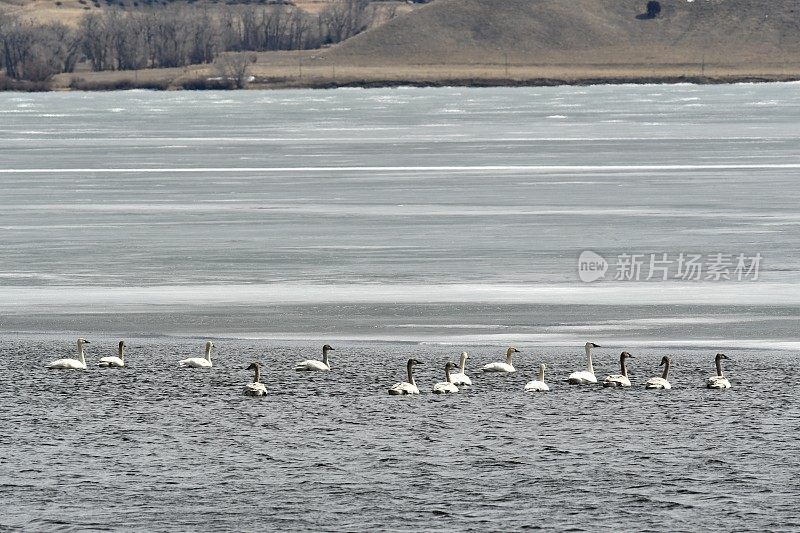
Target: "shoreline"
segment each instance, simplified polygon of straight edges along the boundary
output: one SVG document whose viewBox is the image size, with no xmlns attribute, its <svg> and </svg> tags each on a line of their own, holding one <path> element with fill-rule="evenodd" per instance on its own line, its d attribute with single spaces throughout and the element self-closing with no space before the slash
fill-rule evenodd
<svg viewBox="0 0 800 533">
<path fill-rule="evenodd" d="M 341 82 L 321 80 L 309 83 L 285 83 L 253 82 L 244 90 L 316 89 L 359 88 L 368 89 L 405 87 L 426 88 L 458 87 L 479 88 L 555 87 L 564 86 L 625 85 L 671 85 L 678 84 L 719 85 L 745 83 L 783 83 L 800 81 L 800 75 L 781 77 L 747 76 L 735 76 L 731 78 L 700 76 L 654 77 L 626 78 L 620 77 L 573 79 L 540 78 L 530 79 L 453 79 L 431 80 L 372 80 Z"/>
<path fill-rule="evenodd" d="M 705 73 L 694 73 L 685 65 L 667 65 L 651 68 L 640 65 L 596 65 L 589 68 L 577 68 L 570 66 L 519 66 L 508 69 L 495 65 L 475 66 L 453 65 L 438 65 L 391 67 L 371 67 L 283 64 L 259 64 L 244 88 L 234 88 L 232 82 L 221 82 L 209 64 L 179 69 L 154 69 L 135 71 L 110 71 L 61 74 L 46 82 L 15 81 L 0 77 L 0 92 L 33 92 L 110 91 L 140 89 L 151 90 L 260 90 L 360 88 L 367 89 L 408 87 L 429 88 L 449 87 L 496 88 L 616 85 L 672 85 L 676 84 L 725 85 L 748 83 L 783 83 L 800 81 L 800 69 L 775 67 L 758 70 L 723 67 L 706 69 Z"/>
<path fill-rule="evenodd" d="M 259 90 L 264 91 L 297 90 L 371 89 L 402 88 L 445 88 L 449 87 L 468 88 L 513 88 L 610 86 L 635 85 L 721 85 L 787 83 L 800 82 L 800 75 L 779 77 L 751 76 L 716 77 L 690 76 L 623 78 L 618 77 L 604 78 L 567 79 L 542 78 L 522 80 L 516 79 L 461 79 L 421 80 L 406 79 L 350 81 L 316 80 L 311 82 L 257 81 L 251 82 L 244 89 L 215 86 L 199 87 L 194 82 L 186 86 L 180 83 L 139 82 L 126 79 L 110 82 L 99 81 L 80 88 L 54 86 L 47 87 L 39 83 L 16 83 L 8 84 L 0 88 L 0 93 L 75 92 L 105 92 L 135 90 L 170 91 L 192 90 L 199 91 L 238 91 Z"/>
</svg>

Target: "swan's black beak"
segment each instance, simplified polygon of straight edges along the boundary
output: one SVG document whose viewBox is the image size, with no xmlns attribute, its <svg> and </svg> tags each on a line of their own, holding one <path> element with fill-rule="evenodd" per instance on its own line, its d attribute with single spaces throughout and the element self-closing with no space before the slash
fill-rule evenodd
<svg viewBox="0 0 800 533">
<path fill-rule="evenodd" d="M 87 340 L 84 340 L 84 344 L 90 344 L 91 342 Z"/>
</svg>

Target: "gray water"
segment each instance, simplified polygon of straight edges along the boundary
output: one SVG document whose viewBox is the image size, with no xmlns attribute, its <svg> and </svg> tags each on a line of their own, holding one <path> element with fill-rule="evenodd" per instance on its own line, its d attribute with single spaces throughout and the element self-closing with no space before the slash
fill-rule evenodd
<svg viewBox="0 0 800 533">
<path fill-rule="evenodd" d="M 3 408 L 0 463 L 1 525 L 28 529 L 251 530 L 471 529 L 796 530 L 798 416 L 794 364 L 800 308 L 799 256 L 800 84 L 723 86 L 635 86 L 509 89 L 406 89 L 213 93 L 0 94 L 0 404 Z M 580 281 L 576 261 L 584 249 L 611 259 L 623 254 L 762 254 L 758 280 L 644 281 Z M 583 366 L 582 344 L 589 339 L 603 345 L 594 358 L 598 376 L 616 372 L 619 351 L 633 351 L 632 391 L 568 387 L 564 377 Z M 475 385 L 452 398 L 427 395 L 445 363 L 467 349 Z M 385 389 L 403 378 L 405 360 L 412 355 L 427 363 L 419 369 L 420 398 L 389 398 Z M 294 361 L 316 356 L 323 341 L 337 347 L 330 375 L 299 375 L 291 370 Z M 46 371 L 48 361 L 73 355 L 77 335 L 90 339 L 88 372 Z M 256 400 L 240 395 L 249 361 L 263 361 L 270 395 Z M 665 354 L 674 358 L 673 390 L 652 394 L 641 387 Z M 212 371 L 178 370 L 176 360 L 199 353 L 206 337 L 218 344 Z M 514 376 L 479 376 L 480 365 L 500 359 L 510 343 L 521 349 Z M 702 388 L 719 350 L 730 355 L 728 392 Z M 129 344 L 129 369 L 107 371 L 94 366 L 123 337 Z M 542 360 L 549 365 L 550 395 L 527 396 L 521 391 Z"/>
<path fill-rule="evenodd" d="M 334 345 L 331 374 L 304 374 L 291 370 L 297 360 L 318 356 L 319 345 L 257 341 L 219 341 L 211 371 L 177 369 L 177 359 L 200 354 L 200 344 L 176 340 L 131 339 L 126 357 L 129 369 L 45 372 L 40 362 L 70 354 L 70 347 L 51 339 L 19 338 L 2 340 L 4 386 L 0 390 L 0 404 L 4 405 L 0 492 L 5 503 L 0 525 L 50 531 L 58 527 L 139 530 L 415 530 L 448 529 L 505 531 L 537 527 L 556 530 L 797 531 L 796 497 L 798 490 L 797 434 L 800 424 L 796 389 L 783 383 L 798 380 L 794 353 L 728 350 L 731 390 L 705 390 L 704 377 L 713 374 L 713 358 L 703 351 L 646 350 L 630 361 L 631 391 L 571 386 L 561 381 L 584 364 L 580 349 L 523 349 L 516 359 L 516 375 L 479 375 L 481 365 L 501 359 L 504 349 L 473 347 L 467 367 L 474 385 L 451 397 L 430 394 L 432 383 L 443 380 L 443 363 L 459 353 L 436 346 L 356 343 Z M 420 397 L 389 397 L 387 387 L 403 378 L 405 358 L 413 356 L 427 363 L 416 374 Z M 252 359 L 266 363 L 267 398 L 249 398 L 240 394 L 253 375 L 243 370 Z M 642 382 L 659 372 L 657 364 L 664 353 L 674 358 L 671 391 L 645 391 Z M 527 394 L 522 391 L 541 359 L 548 362 L 551 393 Z M 597 375 L 615 372 L 619 347 L 601 348 L 594 354 Z M 101 356 L 113 353 L 116 339 L 95 338 L 88 351 L 90 366 Z"/>
</svg>

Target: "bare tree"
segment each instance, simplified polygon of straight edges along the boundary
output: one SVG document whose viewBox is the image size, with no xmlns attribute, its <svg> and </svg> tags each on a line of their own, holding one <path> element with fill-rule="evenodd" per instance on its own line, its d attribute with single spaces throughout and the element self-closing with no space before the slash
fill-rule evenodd
<svg viewBox="0 0 800 533">
<path fill-rule="evenodd" d="M 60 64 L 60 72 L 73 72 L 80 56 L 81 46 L 81 40 L 79 32 L 75 29 L 61 23 L 55 23 L 48 26 L 48 31 L 52 37 L 55 48 L 53 51 Z"/>
<path fill-rule="evenodd" d="M 375 23 L 378 11 L 372 8 L 369 0 L 331 0 L 319 16 L 313 16 L 284 0 L 269 0 L 266 5 L 201 7 L 178 4 L 152 4 L 133 11 L 110 7 L 102 11 L 85 14 L 75 30 L 61 23 L 39 24 L 0 13 L 0 65 L 11 78 L 47 79 L 55 72 L 72 72 L 82 53 L 94 71 L 173 67 L 212 62 L 223 52 L 294 50 L 318 47 L 324 42 L 337 42 L 356 34 Z M 219 63 L 239 87 L 247 81 L 240 71 L 247 66 L 246 56 L 236 57 L 229 55 Z"/>
<path fill-rule="evenodd" d="M 249 53 L 237 53 L 230 52 L 219 55 L 214 64 L 218 72 L 223 79 L 231 82 L 235 88 L 241 89 L 245 87 L 249 81 L 250 77 L 250 66 L 256 62 L 257 58 L 255 54 Z"/>
<path fill-rule="evenodd" d="M 23 23 L 18 18 L 10 17 L 5 20 L 0 28 L 0 41 L 2 41 L 3 61 L 7 76 L 14 79 L 22 79 L 24 74 L 24 65 L 30 59 L 36 44 L 36 37 L 29 24 Z"/>
<path fill-rule="evenodd" d="M 7 76 L 14 79 L 23 79 L 31 81 L 46 81 L 56 74 L 74 66 L 77 56 L 77 38 L 75 32 L 60 23 L 41 25 L 17 17 L 3 16 L 0 19 L 0 56 Z"/>
<path fill-rule="evenodd" d="M 7 65 L 8 61 L 7 56 L 7 50 L 6 43 L 8 38 L 7 34 L 11 29 L 12 21 L 11 17 L 0 11 L 0 68 L 7 71 Z"/>
<path fill-rule="evenodd" d="M 322 27 L 326 30 L 327 43 L 337 43 L 349 38 L 363 31 L 372 25 L 376 18 L 376 11 L 370 4 L 370 0 L 332 0 L 326 8 L 321 11 L 319 15 Z"/>
<path fill-rule="evenodd" d="M 114 67 L 112 56 L 112 37 L 106 24 L 105 18 L 99 14 L 91 13 L 81 18 L 80 28 L 80 32 L 82 36 L 82 44 L 84 53 L 89 61 L 93 70 L 97 71 L 108 70 L 112 70 Z"/>
<path fill-rule="evenodd" d="M 226 51 L 241 50 L 241 45 L 244 41 L 244 30 L 242 22 L 242 17 L 239 11 L 230 6 L 227 6 L 222 9 L 217 18 L 220 49 Z"/>
<path fill-rule="evenodd" d="M 301 50 L 309 47 L 308 39 L 311 32 L 311 24 L 307 16 L 299 10 L 294 9 L 291 15 L 288 27 L 287 40 L 287 49 L 294 50 Z"/>
<path fill-rule="evenodd" d="M 208 63 L 213 61 L 219 48 L 218 39 L 218 34 L 213 16 L 207 9 L 203 9 L 192 16 L 188 47 L 188 56 L 187 60 L 189 64 Z"/>
</svg>

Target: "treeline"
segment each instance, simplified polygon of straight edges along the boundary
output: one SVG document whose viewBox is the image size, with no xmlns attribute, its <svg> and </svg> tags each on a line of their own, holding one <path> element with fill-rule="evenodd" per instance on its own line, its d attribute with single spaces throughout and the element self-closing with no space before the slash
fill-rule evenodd
<svg viewBox="0 0 800 533">
<path fill-rule="evenodd" d="M 340 42 L 395 15 L 393 8 L 378 8 L 368 0 L 331 0 L 327 6 L 317 14 L 311 14 L 288 4 L 255 5 L 197 6 L 171 4 L 127 10 L 115 8 L 84 15 L 77 28 L 58 23 L 43 24 L 0 13 L 0 65 L 8 77 L 16 80 L 45 81 L 57 73 L 73 72 L 77 64 L 86 61 L 94 71 L 173 67 L 212 62 L 222 52 L 292 50 L 311 49 Z"/>
</svg>

